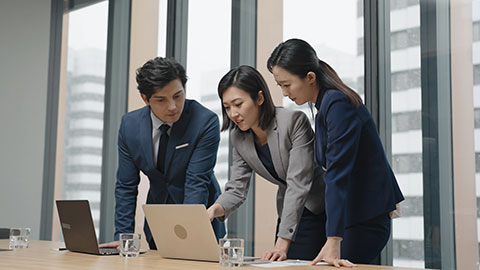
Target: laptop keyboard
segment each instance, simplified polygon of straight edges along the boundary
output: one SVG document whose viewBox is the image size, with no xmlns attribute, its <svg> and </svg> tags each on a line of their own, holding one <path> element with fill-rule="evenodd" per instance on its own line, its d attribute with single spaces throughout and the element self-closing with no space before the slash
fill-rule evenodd
<svg viewBox="0 0 480 270">
<path fill-rule="evenodd" d="M 101 254 L 110 255 L 119 254 L 119 250 L 116 248 L 100 248 L 99 251 Z"/>
</svg>

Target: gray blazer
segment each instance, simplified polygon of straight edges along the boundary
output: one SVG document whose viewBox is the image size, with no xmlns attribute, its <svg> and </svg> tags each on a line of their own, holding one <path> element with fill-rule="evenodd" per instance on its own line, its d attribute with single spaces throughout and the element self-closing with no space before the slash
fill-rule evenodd
<svg viewBox="0 0 480 270">
<path fill-rule="evenodd" d="M 304 207 L 316 214 L 324 212 L 324 186 L 322 170 L 317 166 L 314 157 L 314 133 L 306 115 L 300 111 L 292 111 L 282 108 L 276 108 L 276 115 L 274 120 L 267 130 L 268 142 L 273 164 L 278 177 L 286 182 L 286 184 L 275 179 L 264 166 L 257 155 L 254 143 L 254 134 L 250 131 L 243 132 L 236 128 L 231 131 L 231 138 L 233 145 L 233 158 L 230 173 L 230 178 L 225 187 L 225 192 L 215 201 L 225 208 L 225 216 L 218 218 L 222 222 L 245 201 L 247 194 L 251 177 L 253 171 L 272 183 L 278 186 L 277 199 L 277 211 L 280 219 L 279 230 L 277 236 L 292 240 L 294 240 Z"/>
</svg>

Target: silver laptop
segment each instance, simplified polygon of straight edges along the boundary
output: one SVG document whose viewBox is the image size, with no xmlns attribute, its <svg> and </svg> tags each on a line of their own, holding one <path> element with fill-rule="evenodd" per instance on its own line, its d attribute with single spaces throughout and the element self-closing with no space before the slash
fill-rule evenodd
<svg viewBox="0 0 480 270">
<path fill-rule="evenodd" d="M 99 248 L 97 240 L 91 212 L 88 200 L 57 200 L 56 203 L 66 248 L 71 251 L 76 252 L 86 253 L 100 255 L 118 255 L 119 251 L 115 248 Z"/>
<path fill-rule="evenodd" d="M 201 204 L 197 205 L 185 204 L 144 204 L 143 209 L 159 253 L 163 257 L 167 258 L 184 259 L 206 261 L 218 262 L 219 258 L 219 250 L 217 241 L 210 221 L 207 214 L 205 206 Z"/>
</svg>

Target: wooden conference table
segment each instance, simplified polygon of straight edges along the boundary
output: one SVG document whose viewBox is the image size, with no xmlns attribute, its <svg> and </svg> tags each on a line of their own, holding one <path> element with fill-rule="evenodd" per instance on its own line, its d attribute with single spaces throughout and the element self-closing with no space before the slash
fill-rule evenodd
<svg viewBox="0 0 480 270">
<path fill-rule="evenodd" d="M 17 249 L 10 251 L 0 251 L 0 270 L 22 269 L 44 270 L 60 269 L 65 270 L 88 269 L 98 269 L 105 270 L 112 269 L 116 270 L 129 269 L 141 270 L 144 269 L 172 269 L 176 270 L 191 269 L 227 269 L 221 267 L 216 263 L 167 259 L 161 258 L 156 251 L 150 251 L 135 258 L 126 259 L 119 256 L 100 256 L 64 251 L 55 250 L 55 248 L 63 247 L 64 243 L 47 241 L 36 241 L 30 241 L 30 247 L 25 249 Z M 360 265 L 354 269 L 361 270 L 390 270 L 413 269 L 399 267 L 381 266 Z M 295 270 L 310 269 L 335 269 L 334 267 L 328 266 L 297 266 L 295 267 L 283 267 L 274 269 L 291 269 Z M 257 269 L 262 269 L 261 267 L 247 266 L 243 266 L 238 270 Z M 0 243 L 4 246 L 4 243 Z"/>
</svg>

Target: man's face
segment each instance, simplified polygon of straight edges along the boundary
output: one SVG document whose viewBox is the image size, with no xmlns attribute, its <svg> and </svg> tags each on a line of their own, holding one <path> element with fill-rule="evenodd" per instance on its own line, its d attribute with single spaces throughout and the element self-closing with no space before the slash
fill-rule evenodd
<svg viewBox="0 0 480 270">
<path fill-rule="evenodd" d="M 150 100 L 147 99 L 146 95 L 140 94 L 145 103 L 150 106 L 152 111 L 155 115 L 158 118 L 165 123 L 173 123 L 177 121 L 180 117 L 183 111 L 185 100 L 185 91 L 180 79 L 175 79 L 170 82 L 165 86 L 151 96 Z"/>
</svg>

